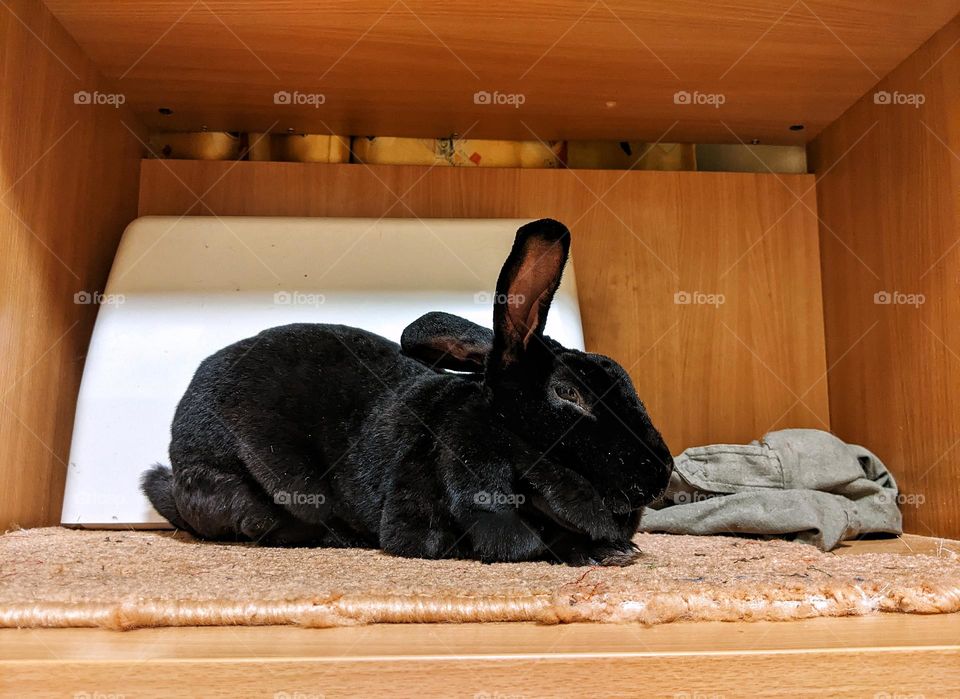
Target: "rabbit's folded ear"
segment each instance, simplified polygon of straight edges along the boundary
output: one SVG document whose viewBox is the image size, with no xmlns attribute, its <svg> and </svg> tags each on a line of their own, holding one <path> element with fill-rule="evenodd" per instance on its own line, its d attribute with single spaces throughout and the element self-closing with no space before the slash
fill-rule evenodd
<svg viewBox="0 0 960 699">
<path fill-rule="evenodd" d="M 494 339 L 490 365 L 494 370 L 511 366 L 521 359 L 530 345 L 542 336 L 551 302 L 558 287 L 569 253 L 570 233 L 564 225 L 552 219 L 542 219 L 524 225 L 519 229 L 512 249 L 499 275 L 494 303 Z"/>
<path fill-rule="evenodd" d="M 422 316 L 406 327 L 401 335 L 401 349 L 404 354 L 436 368 L 475 372 L 483 371 L 485 362 L 493 342 L 493 331 L 458 316 L 441 312 L 431 312 Z"/>
</svg>

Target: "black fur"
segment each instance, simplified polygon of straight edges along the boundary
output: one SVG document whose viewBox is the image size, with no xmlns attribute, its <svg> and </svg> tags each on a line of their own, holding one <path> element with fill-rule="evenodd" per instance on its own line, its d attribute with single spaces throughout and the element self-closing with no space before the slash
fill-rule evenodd
<svg viewBox="0 0 960 699">
<path fill-rule="evenodd" d="M 250 540 L 270 545 L 371 546 L 399 555 L 431 558 L 466 557 L 489 561 L 545 559 L 575 564 L 625 565 L 636 557 L 632 542 L 642 508 L 664 490 L 672 468 L 671 454 L 651 422 L 625 371 L 609 357 L 566 349 L 541 333 L 568 254 L 570 234 L 562 224 L 546 219 L 522 226 L 498 280 L 492 332 L 456 316 L 429 313 L 404 330 L 402 346 L 363 330 L 339 325 L 297 324 L 274 328 L 220 350 L 201 364 L 175 414 L 170 452 L 173 471 L 157 465 L 143 477 L 143 489 L 158 511 L 174 525 L 212 540 Z"/>
<path fill-rule="evenodd" d="M 142 474 L 141 483 L 142 490 L 149 495 L 153 507 L 166 519 L 177 528 L 193 533 L 189 525 L 181 519 L 173 494 L 173 475 L 170 468 L 156 463 L 152 468 Z"/>
</svg>

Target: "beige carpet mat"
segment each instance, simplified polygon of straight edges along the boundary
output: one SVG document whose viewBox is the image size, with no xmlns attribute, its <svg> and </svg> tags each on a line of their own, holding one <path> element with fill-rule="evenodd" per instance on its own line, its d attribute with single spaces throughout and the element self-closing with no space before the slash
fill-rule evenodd
<svg viewBox="0 0 960 699">
<path fill-rule="evenodd" d="M 545 563 L 485 564 L 470 561 L 401 559 L 368 549 L 277 549 L 206 543 L 170 533 L 44 528 L 14 531 L 0 537 L 0 627 L 105 627 L 119 629 L 156 626 L 289 624 L 320 627 L 382 622 L 532 621 L 555 623 L 584 621 L 662 623 L 677 620 L 780 620 L 886 612 L 939 613 L 960 611 L 960 559 L 953 553 L 944 556 L 879 554 L 833 555 L 802 544 L 732 538 L 640 534 L 635 540 L 644 552 L 638 562 L 626 568 L 573 568 Z"/>
</svg>

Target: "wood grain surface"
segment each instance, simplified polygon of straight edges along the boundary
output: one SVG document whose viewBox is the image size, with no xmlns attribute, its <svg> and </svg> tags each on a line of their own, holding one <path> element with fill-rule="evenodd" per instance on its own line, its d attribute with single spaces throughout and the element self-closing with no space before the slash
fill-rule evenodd
<svg viewBox="0 0 960 699">
<path fill-rule="evenodd" d="M 650 412 L 674 452 L 699 444 L 749 441 L 772 429 L 787 427 L 829 428 L 815 206 L 811 176 L 793 175 L 428 168 L 424 166 L 384 166 L 148 160 L 142 166 L 140 214 L 405 217 L 555 217 L 570 225 L 587 348 L 616 358 L 627 368 Z"/>
<path fill-rule="evenodd" d="M 458 132 L 476 138 L 654 140 L 734 143 L 758 138 L 767 143 L 805 143 L 960 11 L 960 0 L 843 0 L 742 0 L 720 3 L 697 0 L 560 0 L 548 3 L 526 0 L 451 3 L 440 0 L 384 0 L 349 2 L 227 0 L 143 2 L 139 0 L 48 0 L 48 5 L 108 77 L 115 78 L 140 117 L 153 128 L 263 131 L 269 129 L 360 135 L 442 137 Z M 476 104 L 474 94 L 488 92 L 492 103 Z M 274 103 L 277 92 L 290 93 L 289 103 Z M 794 123 L 807 126 L 804 131 L 789 131 Z"/>
<path fill-rule="evenodd" d="M 960 507 L 957 500 L 960 477 L 960 411 L 956 408 L 960 387 L 960 159 L 960 21 L 950 23 L 817 139 L 811 149 L 811 162 L 817 174 L 823 268 L 825 317 L 831 409 L 834 428 L 841 438 L 867 445 L 885 460 L 899 481 L 906 530 L 919 534 L 960 537 Z"/>
<path fill-rule="evenodd" d="M 0 238 L 4 247 L 0 262 L 0 529 L 58 522 L 76 399 L 88 340 L 96 312 L 95 303 L 75 303 L 75 294 L 102 290 L 121 232 L 136 215 L 137 176 L 142 149 L 133 132 L 139 128 L 128 109 L 93 103 L 95 94 L 114 94 L 91 63 L 41 3 L 16 0 L 0 7 L 0 41 L 3 45 L 0 111 Z M 89 104 L 74 95 L 84 92 L 92 97 Z"/>
</svg>

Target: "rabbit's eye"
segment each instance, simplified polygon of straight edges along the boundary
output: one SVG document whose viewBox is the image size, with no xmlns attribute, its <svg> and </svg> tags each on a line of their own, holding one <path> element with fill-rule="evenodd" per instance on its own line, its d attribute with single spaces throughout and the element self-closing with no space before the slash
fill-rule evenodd
<svg viewBox="0 0 960 699">
<path fill-rule="evenodd" d="M 571 403 L 584 412 L 590 412 L 589 407 L 578 390 L 573 386 L 569 384 L 556 384 L 553 389 L 558 398 Z"/>
</svg>

